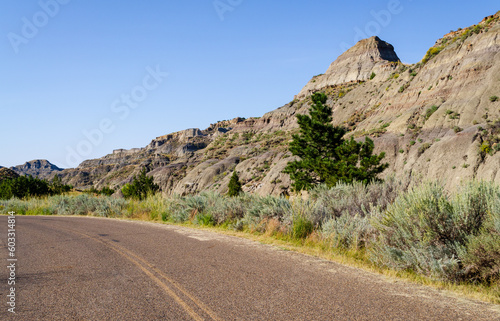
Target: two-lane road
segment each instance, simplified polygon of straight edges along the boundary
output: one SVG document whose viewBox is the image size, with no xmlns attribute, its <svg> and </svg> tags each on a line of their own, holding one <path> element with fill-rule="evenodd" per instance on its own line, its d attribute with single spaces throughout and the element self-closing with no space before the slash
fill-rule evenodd
<svg viewBox="0 0 500 321">
<path fill-rule="evenodd" d="M 446 296 L 438 291 L 401 282 L 388 281 L 384 277 L 334 263 L 256 243 L 248 240 L 185 228 L 160 224 L 81 217 L 58 217 L 54 216 L 16 217 L 16 315 L 8 313 L 7 296 L 9 290 L 7 262 L 8 255 L 6 239 L 7 217 L 0 218 L 1 253 L 0 288 L 3 303 L 0 307 L 0 320 L 430 320 L 500 320 L 499 307 Z"/>
</svg>

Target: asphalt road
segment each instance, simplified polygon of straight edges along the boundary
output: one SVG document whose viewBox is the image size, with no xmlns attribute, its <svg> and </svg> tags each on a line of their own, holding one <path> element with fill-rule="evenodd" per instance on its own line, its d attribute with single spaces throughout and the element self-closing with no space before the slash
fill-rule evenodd
<svg viewBox="0 0 500 321">
<path fill-rule="evenodd" d="M 334 263 L 247 240 L 198 230 L 160 224 L 81 217 L 52 217 L 48 216 L 16 217 L 15 315 L 8 311 L 9 278 L 7 236 L 7 217 L 3 215 L 0 219 L 1 254 L 0 288 L 2 300 L 0 320 L 455 320 L 500 320 L 500 309 L 496 306 L 452 297 L 436 290 L 389 280 L 384 277 Z"/>
</svg>

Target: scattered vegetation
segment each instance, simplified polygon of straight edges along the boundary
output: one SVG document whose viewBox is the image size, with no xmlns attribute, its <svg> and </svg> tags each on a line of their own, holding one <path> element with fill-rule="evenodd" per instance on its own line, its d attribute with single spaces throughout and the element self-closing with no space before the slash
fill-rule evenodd
<svg viewBox="0 0 500 321">
<path fill-rule="evenodd" d="M 21 200 L 16 198 L 0 201 L 0 211 L 14 211 L 19 214 L 44 214 L 89 215 L 108 217 L 138 218 L 174 222 L 184 222 L 205 226 L 215 226 L 271 236 L 282 240 L 304 244 L 317 244 L 326 250 L 354 257 L 358 260 L 407 273 L 415 273 L 431 279 L 458 284 L 467 283 L 494 292 L 500 278 L 500 187 L 491 183 L 475 181 L 461 184 L 457 192 L 449 194 L 438 183 L 423 183 L 408 191 L 405 182 L 388 177 L 385 182 L 366 184 L 356 182 L 349 184 L 340 183 L 332 187 L 320 185 L 310 190 L 310 198 L 306 200 L 298 198 L 293 200 L 268 196 L 264 197 L 246 194 L 231 197 L 209 192 L 184 197 L 174 196 L 165 198 L 159 194 L 150 194 L 142 200 L 134 199 L 129 200 L 83 194 L 76 196 L 54 196 Z M 493 294 L 489 299 L 498 303 L 500 299 Z"/>
<path fill-rule="evenodd" d="M 439 54 L 446 46 L 447 45 L 440 45 L 442 46 L 433 47 L 428 50 L 422 61 L 423 64 L 427 63 L 430 60 Z"/>
<path fill-rule="evenodd" d="M 486 128 L 479 126 L 478 128 L 482 141 L 482 145 L 481 143 L 479 154 L 484 158 L 488 154 L 492 155 L 500 150 L 500 119 L 488 123 Z"/>
</svg>

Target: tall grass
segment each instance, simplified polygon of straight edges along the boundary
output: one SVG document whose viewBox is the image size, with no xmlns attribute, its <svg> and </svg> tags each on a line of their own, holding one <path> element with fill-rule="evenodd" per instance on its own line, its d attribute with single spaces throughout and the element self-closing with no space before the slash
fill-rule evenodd
<svg viewBox="0 0 500 321">
<path fill-rule="evenodd" d="M 422 184 L 408 191 L 404 182 L 389 178 L 384 183 L 362 184 L 339 184 L 331 189 L 321 185 L 312 190 L 308 199 L 290 199 L 267 196 L 263 197 L 246 194 L 235 197 L 228 197 L 210 191 L 185 197 L 175 196 L 150 195 L 144 200 L 126 200 L 103 196 L 91 196 L 86 194 L 75 196 L 56 196 L 23 200 L 15 199 L 0 202 L 0 211 L 13 211 L 25 215 L 52 214 L 134 218 L 175 222 L 188 222 L 199 225 L 220 226 L 231 229 L 274 235 L 291 240 L 305 240 L 319 242 L 337 252 L 353 253 L 364 260 L 396 270 L 411 271 L 436 279 L 457 282 L 471 282 L 481 284 L 498 284 L 500 277 L 500 188 L 492 183 L 480 182 L 469 182 L 462 185 L 456 193 L 449 195 L 441 184 L 433 183 Z"/>
<path fill-rule="evenodd" d="M 28 215 L 92 215 L 104 217 L 116 217 L 121 216 L 127 202 L 122 199 L 117 199 L 109 197 L 96 197 L 85 194 L 75 196 L 66 196 L 62 195 L 40 198 L 31 198 L 23 200 L 14 198 L 9 200 L 4 200 L 0 201 L 0 209 L 7 211 L 14 211 L 19 214 Z"/>
</svg>

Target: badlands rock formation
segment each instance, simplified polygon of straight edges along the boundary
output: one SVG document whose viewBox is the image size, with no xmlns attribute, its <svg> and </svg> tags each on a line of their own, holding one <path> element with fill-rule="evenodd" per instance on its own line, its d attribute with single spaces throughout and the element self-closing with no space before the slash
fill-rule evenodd
<svg viewBox="0 0 500 321">
<path fill-rule="evenodd" d="M 42 179 L 52 178 L 54 174 L 62 171 L 62 169 L 53 164 L 46 160 L 33 160 L 28 162 L 27 162 L 22 165 L 14 166 L 16 167 L 11 167 L 11 171 L 12 170 L 19 175 L 24 175 L 22 176 L 30 175 L 34 177 L 38 177 Z"/>
<path fill-rule="evenodd" d="M 166 194 L 184 194 L 210 190 L 226 193 L 230 175 L 235 169 L 239 174 L 244 191 L 263 195 L 289 193 L 290 179 L 281 171 L 292 158 L 287 148 L 291 135 L 297 131 L 296 114 L 308 113 L 311 94 L 318 91 L 326 93 L 329 98 L 327 104 L 333 108 L 333 124 L 349 128 L 349 135 L 359 139 L 368 136 L 375 140 L 376 152 L 386 151 L 386 160 L 391 166 L 382 174 L 408 178 L 412 182 L 428 179 L 441 180 L 451 189 L 461 180 L 474 178 L 490 180 L 500 183 L 500 109 L 500 100 L 493 98 L 500 95 L 500 26 L 498 12 L 474 26 L 452 32 L 439 39 L 419 63 L 412 65 L 402 64 L 392 46 L 376 37 L 362 40 L 335 60 L 323 75 L 313 77 L 291 102 L 258 118 L 245 119 L 239 118 L 214 124 L 205 130 L 191 129 L 155 138 L 147 147 L 127 151 L 119 149 L 103 158 L 85 161 L 76 168 L 63 170 L 64 182 L 81 188 L 110 186 L 119 188 L 146 166 Z"/>
</svg>

